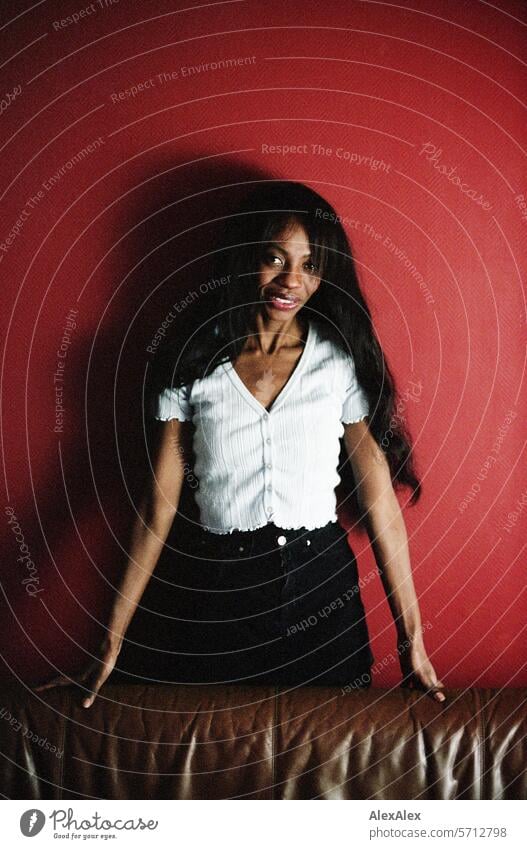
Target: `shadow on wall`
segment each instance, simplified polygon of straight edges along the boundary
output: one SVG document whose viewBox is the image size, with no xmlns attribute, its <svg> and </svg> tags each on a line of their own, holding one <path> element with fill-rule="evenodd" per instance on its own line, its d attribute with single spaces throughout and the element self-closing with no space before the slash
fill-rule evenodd
<svg viewBox="0 0 527 849">
<path fill-rule="evenodd" d="M 15 562 L 19 552 L 12 530 L 4 522 L 6 558 L 3 571 L 3 674 L 31 682 L 82 669 L 101 637 L 114 593 L 113 586 L 125 563 L 130 531 L 150 467 L 157 423 L 151 419 L 144 393 L 148 391 L 152 342 L 169 309 L 210 277 L 209 246 L 216 245 L 223 217 L 233 211 L 251 181 L 269 180 L 274 176 L 224 158 L 182 167 L 163 158 L 151 166 L 149 182 L 129 194 L 125 211 L 118 203 L 111 210 L 116 219 L 107 227 L 110 242 L 94 251 L 101 256 L 115 244 L 109 256 L 116 273 L 103 277 L 92 306 L 80 299 L 78 325 L 68 354 L 64 385 L 66 408 L 62 433 L 50 431 L 48 475 L 23 502 L 12 505 L 32 565 L 33 593 L 21 582 L 28 569 Z M 191 491 L 185 489 L 181 511 L 143 601 L 161 597 L 165 577 L 171 574 L 162 565 L 177 556 L 178 543 L 198 518 Z M 37 415 L 28 424 L 29 446 L 33 429 L 43 430 Z M 193 149 L 187 159 L 197 160 L 209 154 Z M 95 263 L 90 253 L 86 254 L 86 277 Z M 94 279 L 86 291 L 94 293 Z"/>
</svg>

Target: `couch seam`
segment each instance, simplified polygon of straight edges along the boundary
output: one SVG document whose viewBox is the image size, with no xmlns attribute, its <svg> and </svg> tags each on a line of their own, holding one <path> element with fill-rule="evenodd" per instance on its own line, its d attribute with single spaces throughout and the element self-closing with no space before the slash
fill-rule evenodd
<svg viewBox="0 0 527 849">
<path fill-rule="evenodd" d="M 481 791 L 480 799 L 486 799 L 486 781 L 485 776 L 486 760 L 485 753 L 486 755 L 487 735 L 486 729 L 487 727 L 484 702 L 484 700 L 478 691 L 478 697 L 481 698 L 481 716 L 482 738 L 482 745 L 481 766 L 482 768 L 480 785 Z"/>
<path fill-rule="evenodd" d="M 485 763 L 484 750 L 486 741 L 485 734 L 485 730 L 482 718 L 483 705 L 480 699 L 479 691 L 476 689 L 474 690 L 477 707 L 478 724 L 480 732 L 479 759 L 479 763 L 480 771 L 478 783 L 478 800 L 483 800 L 483 791 L 484 769 Z"/>
</svg>

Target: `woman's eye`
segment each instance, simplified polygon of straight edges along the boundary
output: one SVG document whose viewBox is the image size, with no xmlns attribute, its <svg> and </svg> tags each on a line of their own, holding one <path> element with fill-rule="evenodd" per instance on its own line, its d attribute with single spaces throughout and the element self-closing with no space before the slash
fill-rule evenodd
<svg viewBox="0 0 527 849">
<path fill-rule="evenodd" d="M 270 253 L 266 253 L 264 257 L 266 263 L 277 267 L 284 265 L 284 261 L 282 257 L 278 255 Z M 309 274 L 314 274 L 318 272 L 318 267 L 311 261 L 307 261 L 309 262 L 304 263 L 304 267 Z"/>
</svg>

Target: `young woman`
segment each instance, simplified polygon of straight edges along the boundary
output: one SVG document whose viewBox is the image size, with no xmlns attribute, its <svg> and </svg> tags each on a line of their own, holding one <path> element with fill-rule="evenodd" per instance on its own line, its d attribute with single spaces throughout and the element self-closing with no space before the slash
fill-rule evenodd
<svg viewBox="0 0 527 849">
<path fill-rule="evenodd" d="M 353 486 L 344 502 L 358 507 L 358 520 L 367 530 L 396 627 L 398 651 L 405 684 L 424 690 L 440 702 L 446 698 L 424 646 L 419 608 L 413 584 L 405 525 L 393 487 L 410 486 L 414 502 L 420 495 L 408 433 L 393 424 L 395 384 L 372 326 L 371 316 L 358 281 L 348 240 L 333 207 L 312 189 L 295 182 L 271 181 L 257 185 L 235 215 L 228 216 L 221 248 L 216 254 L 216 286 L 202 286 L 194 323 L 185 318 L 157 364 L 158 384 L 153 415 L 161 424 L 153 471 L 133 534 L 129 559 L 99 656 L 76 679 L 87 691 L 83 704 L 88 707 L 112 670 L 125 667 L 124 637 L 178 513 L 184 481 L 195 481 L 199 520 L 192 532 L 190 550 L 176 554 L 173 579 L 178 584 L 166 613 L 180 623 L 173 644 L 163 647 L 170 680 L 186 683 L 213 683 L 370 686 L 373 660 L 354 553 L 336 514 L 340 458 L 350 462 Z M 160 680 L 156 660 L 150 665 L 151 680 Z M 73 680 L 62 676 L 47 686 Z"/>
</svg>

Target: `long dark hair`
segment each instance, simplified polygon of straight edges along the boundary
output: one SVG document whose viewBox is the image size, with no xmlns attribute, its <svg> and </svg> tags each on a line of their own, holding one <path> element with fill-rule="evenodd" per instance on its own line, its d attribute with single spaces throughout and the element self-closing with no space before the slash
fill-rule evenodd
<svg viewBox="0 0 527 849">
<path fill-rule="evenodd" d="M 421 484 L 415 472 L 410 436 L 399 416 L 395 416 L 397 394 L 393 377 L 373 327 L 370 311 L 361 290 L 350 245 L 340 219 L 333 207 L 314 190 L 299 182 L 274 180 L 259 182 L 233 214 L 226 217 L 219 248 L 212 252 L 212 284 L 199 287 L 201 294 L 179 323 L 174 321 L 172 338 L 159 348 L 153 363 L 154 393 L 166 386 L 179 386 L 207 376 L 222 362 L 234 361 L 242 350 L 248 335 L 254 331 L 255 304 L 259 301 L 256 276 L 266 244 L 292 222 L 298 221 L 306 231 L 311 250 L 311 258 L 321 273 L 320 286 L 303 308 L 322 336 L 353 356 L 357 378 L 369 402 L 368 426 L 374 438 L 386 457 L 394 486 L 408 486 L 412 489 L 411 504 L 421 496 Z M 353 478 L 342 443 L 339 470 L 346 490 L 344 471 Z M 358 504 L 351 495 L 351 511 L 359 517 Z"/>
</svg>

